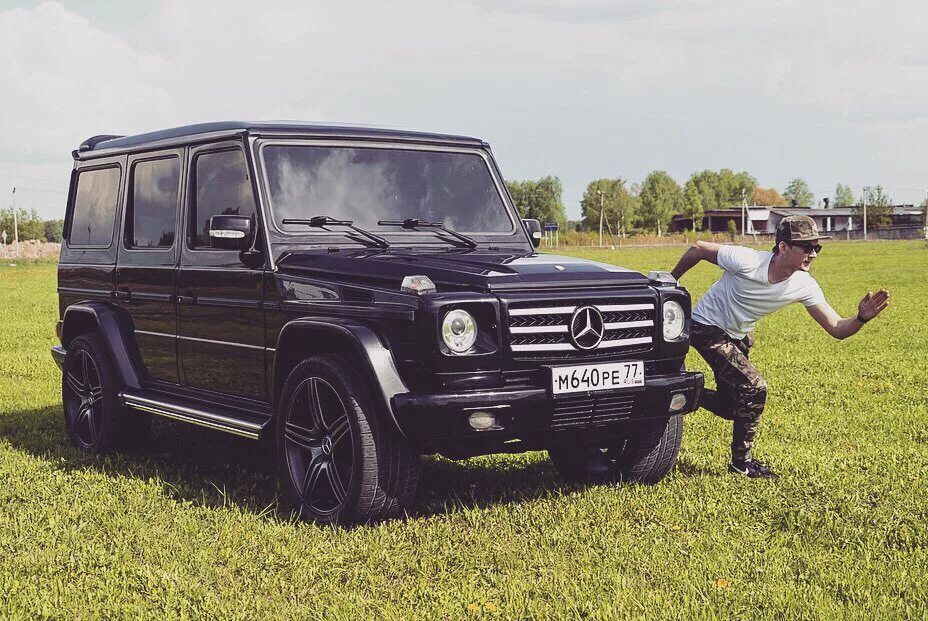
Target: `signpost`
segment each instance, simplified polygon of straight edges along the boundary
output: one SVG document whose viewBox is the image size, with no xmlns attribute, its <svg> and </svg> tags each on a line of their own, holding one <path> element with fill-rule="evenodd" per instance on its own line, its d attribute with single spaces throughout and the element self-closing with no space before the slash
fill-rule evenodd
<svg viewBox="0 0 928 621">
<path fill-rule="evenodd" d="M 547 222 L 543 224 L 543 229 L 545 237 L 549 246 L 551 245 L 551 237 L 553 233 L 555 247 L 559 246 L 559 239 L 558 234 L 559 228 L 557 222 Z"/>
</svg>

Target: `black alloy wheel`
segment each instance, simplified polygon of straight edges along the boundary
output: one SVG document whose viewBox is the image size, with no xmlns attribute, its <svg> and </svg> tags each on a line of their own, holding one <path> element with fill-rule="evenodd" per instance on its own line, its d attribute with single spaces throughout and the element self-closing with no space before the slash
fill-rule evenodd
<svg viewBox="0 0 928 621">
<path fill-rule="evenodd" d="M 292 369 L 280 393 L 276 416 L 277 460 L 283 494 L 286 502 L 295 508 L 302 519 L 322 523 L 355 524 L 402 516 L 412 504 L 418 481 L 419 457 L 399 434 L 383 405 L 372 397 L 375 387 L 354 369 L 362 368 L 356 362 L 334 354 L 307 357 Z"/>
<path fill-rule="evenodd" d="M 104 453 L 116 450 L 136 448 L 149 437 L 151 426 L 151 416 L 142 412 L 128 411 L 120 404 L 118 396 L 122 386 L 102 338 L 96 333 L 87 333 L 77 337 L 67 345 L 67 351 L 62 372 L 62 400 L 65 423 L 69 438 L 76 448 L 95 453 Z"/>
<path fill-rule="evenodd" d="M 321 377 L 312 376 L 304 379 L 295 390 L 287 408 L 284 436 L 286 457 L 293 486 L 299 490 L 301 504 L 323 520 L 332 516 L 343 506 L 347 497 L 354 468 L 355 457 L 348 415 L 345 405 L 332 385 Z"/>
<path fill-rule="evenodd" d="M 81 448 L 92 450 L 98 445 L 103 425 L 102 408 L 103 389 L 99 371 L 88 350 L 82 348 L 77 351 L 63 371 L 63 401 L 65 414 L 68 426 L 72 430 L 75 443 Z"/>
</svg>

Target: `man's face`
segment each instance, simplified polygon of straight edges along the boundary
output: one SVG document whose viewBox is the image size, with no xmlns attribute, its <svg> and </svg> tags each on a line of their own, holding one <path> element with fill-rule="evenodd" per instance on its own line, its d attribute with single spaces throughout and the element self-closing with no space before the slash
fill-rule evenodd
<svg viewBox="0 0 928 621">
<path fill-rule="evenodd" d="M 817 242 L 780 242 L 780 250 L 783 255 L 785 264 L 795 269 L 808 272 L 821 247 Z"/>
</svg>

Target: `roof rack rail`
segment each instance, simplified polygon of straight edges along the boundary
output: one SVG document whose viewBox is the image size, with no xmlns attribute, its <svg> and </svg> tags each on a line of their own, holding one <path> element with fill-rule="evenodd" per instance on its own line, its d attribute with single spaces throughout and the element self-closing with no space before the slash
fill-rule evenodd
<svg viewBox="0 0 928 621">
<path fill-rule="evenodd" d="M 100 143 L 105 141 L 125 137 L 121 135 L 96 135 L 87 139 L 82 143 L 80 145 L 78 151 L 81 152 L 91 151 Z"/>
</svg>

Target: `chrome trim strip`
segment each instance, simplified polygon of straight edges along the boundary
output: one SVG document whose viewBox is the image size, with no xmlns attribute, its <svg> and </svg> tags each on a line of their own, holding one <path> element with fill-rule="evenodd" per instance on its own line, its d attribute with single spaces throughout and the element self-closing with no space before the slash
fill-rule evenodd
<svg viewBox="0 0 928 621">
<path fill-rule="evenodd" d="M 543 326 L 521 327 L 510 327 L 510 334 L 523 334 L 546 333 L 568 333 L 568 326 L 564 325 L 556 325 L 554 326 Z"/>
<path fill-rule="evenodd" d="M 624 346 L 628 346 L 641 344 L 652 343 L 652 337 L 637 337 L 639 338 L 621 339 L 601 342 L 599 346 L 591 350 L 587 350 L 586 353 L 595 353 L 601 350 Z M 515 352 L 524 351 L 583 351 L 576 348 L 571 344 L 567 343 L 565 344 L 537 345 L 511 345 L 511 350 Z"/>
<path fill-rule="evenodd" d="M 136 329 L 133 331 L 137 334 L 140 334 L 150 336 L 155 336 L 172 338 L 176 338 L 176 334 L 163 333 Z"/>
<path fill-rule="evenodd" d="M 178 336 L 174 334 L 163 333 L 136 329 L 134 332 L 137 334 L 141 334 L 151 336 L 158 336 L 172 338 L 178 338 L 191 341 L 233 346 L 264 350 L 268 352 L 276 352 L 276 347 L 266 347 L 247 344 L 235 343 L 205 339 L 194 337 Z"/>
<path fill-rule="evenodd" d="M 597 349 L 644 344 L 652 343 L 652 337 L 636 337 L 638 338 L 622 339 L 601 342 Z"/>
<path fill-rule="evenodd" d="M 626 311 L 645 310 L 652 310 L 655 308 L 653 304 L 649 304 L 625 304 L 594 306 L 602 312 Z"/>
<path fill-rule="evenodd" d="M 642 320 L 638 321 L 620 322 L 604 323 L 604 329 L 608 330 L 627 329 L 643 327 L 652 327 L 655 323 L 651 320 Z"/>
<path fill-rule="evenodd" d="M 205 343 L 209 344 L 222 345 L 236 347 L 240 347 L 252 349 L 264 350 L 267 349 L 263 346 L 214 340 L 195 337 L 183 336 L 177 337 L 182 340 Z"/>
<path fill-rule="evenodd" d="M 538 308 L 526 308 L 510 309 L 508 313 L 511 316 L 540 315 L 557 314 L 568 314 L 572 313 L 576 310 L 577 306 L 566 306 L 562 307 Z"/>
<path fill-rule="evenodd" d="M 241 420 L 189 407 L 166 403 L 135 395 L 129 395 L 122 393 L 120 398 L 127 407 L 169 418 L 182 421 L 252 439 L 257 440 L 262 429 L 262 425 Z"/>
</svg>

